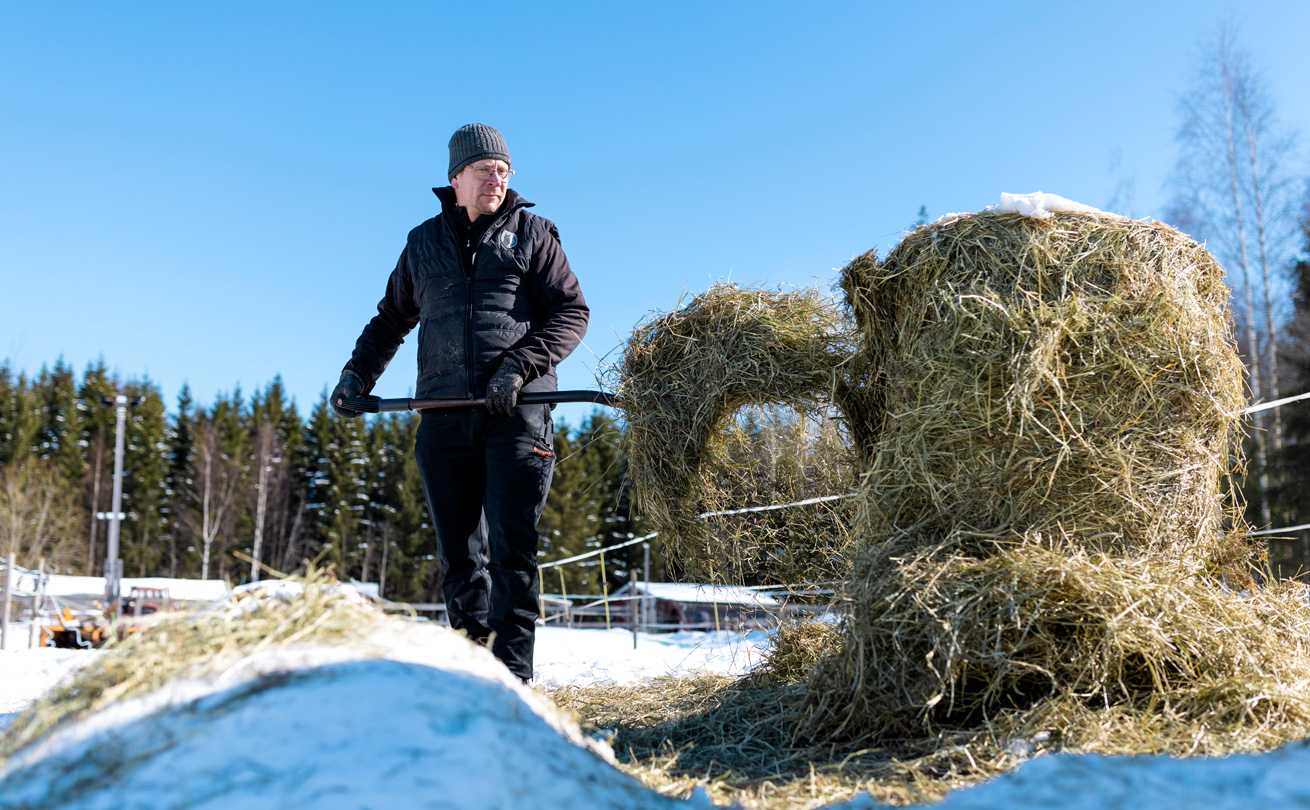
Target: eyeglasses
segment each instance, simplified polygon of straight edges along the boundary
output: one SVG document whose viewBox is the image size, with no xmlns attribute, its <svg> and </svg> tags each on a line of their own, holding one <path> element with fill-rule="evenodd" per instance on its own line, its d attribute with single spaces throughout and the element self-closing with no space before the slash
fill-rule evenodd
<svg viewBox="0 0 1310 810">
<path fill-rule="evenodd" d="M 513 176 L 514 171 L 507 168 L 503 168 L 479 166 L 470 167 L 475 177 L 481 181 L 489 181 L 494 179 L 501 182 L 507 182 L 509 178 Z"/>
</svg>

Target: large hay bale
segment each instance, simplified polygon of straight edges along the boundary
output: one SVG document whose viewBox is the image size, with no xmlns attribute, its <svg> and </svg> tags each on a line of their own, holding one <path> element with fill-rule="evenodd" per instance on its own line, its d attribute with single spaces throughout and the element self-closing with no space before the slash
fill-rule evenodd
<svg viewBox="0 0 1310 810">
<path fill-rule="evenodd" d="M 732 477 L 728 449 L 735 429 L 734 415 L 750 405 L 783 405 L 805 412 L 817 410 L 833 396 L 841 367 L 851 364 L 853 341 L 839 308 L 827 297 L 813 290 L 779 292 L 717 284 L 678 310 L 655 317 L 639 327 L 628 342 L 618 372 L 618 388 L 626 400 L 628 465 L 642 512 L 661 533 L 666 552 L 688 570 L 705 573 L 724 551 L 705 543 L 704 524 L 695 517 L 702 511 L 723 508 Z"/>
<path fill-rule="evenodd" d="M 1200 571 L 1227 561 L 1220 481 L 1227 474 L 1244 402 L 1240 362 L 1232 339 L 1223 270 L 1204 248 L 1163 223 L 1136 221 L 1108 215 L 1065 213 L 1042 221 L 1007 212 L 962 215 L 912 232 L 881 264 L 869 253 L 844 268 L 842 283 L 877 371 L 886 414 L 866 483 L 862 531 L 877 544 L 896 538 L 907 548 L 943 543 L 977 551 L 995 542 L 1037 540 L 1111 553 L 1164 551 Z"/>
<path fill-rule="evenodd" d="M 1303 591 L 1287 587 L 1258 587 L 1245 599 L 1226 589 L 1250 583 L 1251 551 L 1238 528 L 1225 531 L 1222 483 L 1234 458 L 1243 398 L 1240 365 L 1231 336 L 1223 271 L 1204 249 L 1166 225 L 1095 214 L 1059 214 L 1042 222 L 1014 214 L 965 215 L 915 231 L 881 264 L 868 254 L 845 268 L 843 281 L 885 392 L 886 415 L 864 486 L 854 532 L 860 549 L 843 592 L 847 607 L 839 649 L 817 666 L 810 684 L 807 726 L 819 739 L 932 739 L 946 728 L 993 728 L 999 715 L 1016 712 L 1020 727 L 1056 705 L 1100 706 L 1153 726 L 1146 738 L 1158 750 L 1208 724 L 1219 735 L 1190 749 L 1220 751 L 1235 738 L 1263 746 L 1310 732 L 1310 706 L 1300 685 L 1310 680 L 1310 657 L 1301 643 L 1310 619 Z"/>
</svg>

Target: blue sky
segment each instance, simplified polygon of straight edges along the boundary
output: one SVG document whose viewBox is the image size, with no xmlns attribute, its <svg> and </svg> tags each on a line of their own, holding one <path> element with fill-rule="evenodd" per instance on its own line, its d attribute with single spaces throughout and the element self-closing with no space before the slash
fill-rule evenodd
<svg viewBox="0 0 1310 810">
<path fill-rule="evenodd" d="M 239 385 L 247 394 L 280 373 L 304 412 L 334 380 L 380 296 L 409 229 L 439 210 L 430 188 L 444 183 L 448 135 L 464 122 L 483 121 L 503 130 L 514 159 L 515 187 L 555 223 L 594 314 L 586 343 L 560 370 L 564 387 L 591 387 L 600 358 L 611 356 L 639 319 L 721 279 L 750 284 L 830 285 L 842 263 L 873 246 L 885 251 L 925 205 L 930 215 L 983 208 L 1004 192 L 1050 191 L 1104 208 L 1124 178 L 1134 185 L 1136 217 L 1162 212 L 1175 155 L 1176 99 L 1188 87 L 1204 39 L 1230 20 L 1263 72 L 1287 124 L 1310 126 L 1310 2 L 1157 2 L 1153 3 L 562 3 L 5 3 L 0 8 L 0 354 L 30 374 L 61 355 L 79 369 L 101 355 L 125 377 L 151 376 L 171 403 L 185 380 L 202 403 Z M 414 385 L 412 339 L 379 384 L 378 394 L 403 397 Z"/>
</svg>

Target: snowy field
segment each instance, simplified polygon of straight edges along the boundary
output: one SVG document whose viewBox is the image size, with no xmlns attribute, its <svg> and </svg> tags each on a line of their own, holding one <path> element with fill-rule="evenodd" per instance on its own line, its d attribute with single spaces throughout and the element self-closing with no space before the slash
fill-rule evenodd
<svg viewBox="0 0 1310 810">
<path fill-rule="evenodd" d="M 709 808 L 703 793 L 683 802 L 661 796 L 611 767 L 612 752 L 582 735 L 538 694 L 519 685 L 487 652 L 435 626 L 410 626 L 398 635 L 395 625 L 357 649 L 315 648 L 263 652 L 220 677 L 172 684 L 159 693 L 125 702 L 15 758 L 0 768 L 0 807 L 137 808 L 574 808 Z M 1310 746 L 1295 744 L 1270 754 L 1212 759 L 1054 755 L 1037 757 L 1006 776 L 955 792 L 935 807 L 950 810 L 1027 807 L 1078 810 L 1098 808 L 1310 808 Z M 632 681 L 702 671 L 739 675 L 757 663 L 768 642 L 766 633 L 686 633 L 640 636 L 634 649 L 631 631 L 543 629 L 539 635 L 536 682 L 540 686 Z M 0 724 L 5 724 L 43 690 L 99 653 L 55 650 L 22 650 L 0 653 Z M 863 797 L 833 807 L 851 810 L 880 806 Z M 55 789 L 73 780 L 80 784 L 75 797 Z"/>
<path fill-rule="evenodd" d="M 585 630 L 545 627 L 538 630 L 536 651 L 535 684 L 546 689 L 568 684 L 629 683 L 665 675 L 683 675 L 701 671 L 733 675 L 743 674 L 761 661 L 761 650 L 769 645 L 767 632 L 684 632 L 668 634 L 640 634 L 635 645 L 631 630 Z M 0 653 L 0 729 L 60 678 L 98 656 L 98 652 L 48 649 L 16 650 Z M 26 632 L 20 624 L 13 635 L 26 640 Z"/>
</svg>

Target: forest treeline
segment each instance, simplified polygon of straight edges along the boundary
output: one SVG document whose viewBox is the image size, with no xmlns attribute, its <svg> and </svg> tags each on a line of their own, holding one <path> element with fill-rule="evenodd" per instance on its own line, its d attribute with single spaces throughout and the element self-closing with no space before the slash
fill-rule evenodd
<svg viewBox="0 0 1310 810">
<path fill-rule="evenodd" d="M 108 525 L 94 515 L 111 510 L 116 412 L 101 399 L 123 394 L 137 403 L 127 411 L 120 550 L 125 575 L 222 578 L 237 583 L 250 579 L 253 566 L 239 554 L 256 558 L 273 571 L 291 572 L 310 559 L 332 564 L 339 576 L 380 583 L 387 598 L 409 601 L 440 601 L 440 566 L 412 451 L 420 416 L 410 413 L 346 420 L 331 413 L 324 395 L 309 413 L 301 415 L 278 377 L 247 398 L 238 390 L 207 405 L 197 404 L 184 386 L 170 412 L 157 385 L 147 379 L 119 380 L 101 359 L 79 373 L 61 359 L 30 378 L 0 364 L 0 549 L 15 547 L 19 565 L 33 567 L 42 558 L 51 570 L 81 575 L 103 574 Z M 632 511 L 631 490 L 620 450 L 622 425 L 598 410 L 574 427 L 556 424 L 557 466 L 550 496 L 540 524 L 542 562 L 613 544 L 643 529 Z M 597 566 L 564 566 L 565 587 L 575 594 L 601 591 Z M 639 546 L 608 555 L 608 586 L 624 583 L 628 569 L 642 563 Z M 545 589 L 559 589 L 558 573 L 552 573 Z"/>
</svg>

